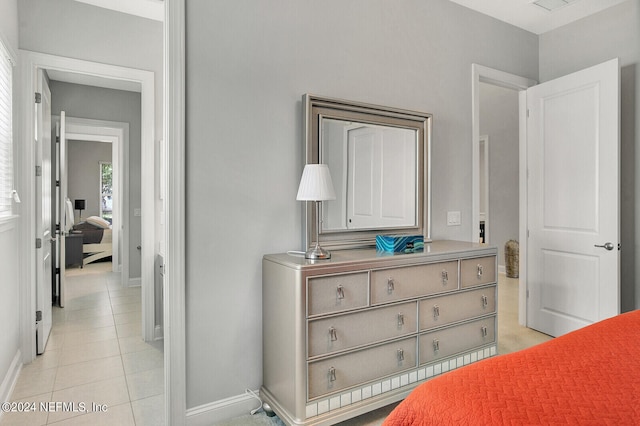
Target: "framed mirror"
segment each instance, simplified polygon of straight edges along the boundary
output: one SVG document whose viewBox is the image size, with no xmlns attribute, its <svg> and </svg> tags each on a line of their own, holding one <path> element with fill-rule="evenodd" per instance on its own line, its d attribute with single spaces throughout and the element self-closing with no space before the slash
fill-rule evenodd
<svg viewBox="0 0 640 426">
<path fill-rule="evenodd" d="M 315 245 L 316 234 L 322 247 L 330 249 L 358 248 L 375 246 L 375 237 L 379 234 L 423 235 L 425 242 L 431 242 L 430 225 L 431 192 L 430 183 L 430 161 L 432 114 L 304 94 L 303 99 L 304 134 L 306 147 L 305 164 L 323 163 L 328 165 L 336 194 L 336 200 L 322 202 L 317 212 L 312 202 L 304 203 L 303 247 L 308 248 Z"/>
</svg>

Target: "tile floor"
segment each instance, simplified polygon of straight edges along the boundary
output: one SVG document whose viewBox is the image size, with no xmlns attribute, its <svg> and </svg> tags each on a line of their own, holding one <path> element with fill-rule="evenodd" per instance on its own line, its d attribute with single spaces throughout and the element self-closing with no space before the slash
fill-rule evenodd
<svg viewBox="0 0 640 426">
<path fill-rule="evenodd" d="M 54 308 L 52 332 L 44 354 L 37 357 L 34 362 L 23 367 L 12 394 L 11 401 L 36 403 L 36 411 L 28 413 L 4 413 L 0 419 L 0 426 L 39 425 L 151 425 L 156 426 L 164 424 L 164 394 L 163 341 L 146 344 L 141 338 L 141 288 L 123 288 L 118 274 L 110 272 L 111 262 L 86 265 L 84 269 L 68 269 L 66 277 L 67 298 L 65 308 Z M 53 403 L 76 403 L 65 407 L 57 406 Z M 106 412 L 97 412 L 98 405 L 106 407 Z M 41 408 L 41 402 L 47 402 L 48 411 Z"/>
</svg>

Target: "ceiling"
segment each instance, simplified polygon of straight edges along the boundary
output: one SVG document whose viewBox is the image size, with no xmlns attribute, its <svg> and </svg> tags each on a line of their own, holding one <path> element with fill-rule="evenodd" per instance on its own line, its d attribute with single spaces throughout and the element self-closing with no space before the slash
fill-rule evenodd
<svg viewBox="0 0 640 426">
<path fill-rule="evenodd" d="M 77 1 L 95 6 L 117 11 L 150 19 L 158 21 L 164 21 L 164 4 L 163 0 L 75 0 Z"/>
<path fill-rule="evenodd" d="M 621 3 L 627 0 L 449 0 L 456 3 L 539 35 Z"/>
</svg>

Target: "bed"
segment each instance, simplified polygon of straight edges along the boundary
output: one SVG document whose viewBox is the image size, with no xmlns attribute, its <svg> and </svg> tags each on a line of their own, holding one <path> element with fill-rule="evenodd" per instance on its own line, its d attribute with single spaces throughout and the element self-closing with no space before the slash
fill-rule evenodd
<svg viewBox="0 0 640 426">
<path fill-rule="evenodd" d="M 73 209 L 70 201 L 67 197 L 66 204 L 66 226 L 67 232 L 75 234 L 82 234 L 83 238 L 82 253 L 83 251 L 83 266 L 92 262 L 112 256 L 112 233 L 111 224 L 105 220 L 97 216 L 91 216 L 75 225 L 74 220 Z"/>
<path fill-rule="evenodd" d="M 514 425 L 567 424 L 615 425 L 640 424 L 640 309 L 602 321 L 528 349 L 487 359 L 444 374 L 420 385 L 390 413 L 382 426 L 437 425 L 483 425 L 506 424 Z"/>
</svg>

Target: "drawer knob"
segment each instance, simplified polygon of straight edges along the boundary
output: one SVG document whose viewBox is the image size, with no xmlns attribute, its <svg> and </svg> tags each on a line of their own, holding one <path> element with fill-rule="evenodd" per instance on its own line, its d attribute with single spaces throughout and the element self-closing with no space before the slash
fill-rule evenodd
<svg viewBox="0 0 640 426">
<path fill-rule="evenodd" d="M 479 264 L 477 266 L 477 278 L 480 279 L 482 278 L 483 272 L 483 266 Z"/>
<path fill-rule="evenodd" d="M 399 362 L 405 361 L 404 360 L 404 350 L 402 349 L 398 349 L 397 352 L 397 358 Z"/>
<path fill-rule="evenodd" d="M 328 371 L 328 377 L 330 382 L 332 382 L 336 381 L 336 371 L 334 367 L 330 367 Z"/>
<path fill-rule="evenodd" d="M 334 327 L 330 327 L 329 330 L 329 334 L 331 342 L 332 341 L 336 341 L 338 340 L 337 336 L 337 332 L 335 328 Z"/>
<path fill-rule="evenodd" d="M 387 285 L 387 291 L 390 295 L 394 290 L 395 288 L 394 279 L 392 278 L 388 278 Z"/>
<path fill-rule="evenodd" d="M 434 305 L 433 308 L 433 315 L 435 320 L 437 320 L 440 314 L 439 311 L 439 307 L 438 305 Z"/>
<path fill-rule="evenodd" d="M 439 340 L 437 339 L 433 339 L 433 346 L 434 352 L 440 351 L 439 350 Z"/>
<path fill-rule="evenodd" d="M 488 304 L 488 299 L 486 295 L 482 295 L 482 302 L 483 308 L 487 308 Z"/>
<path fill-rule="evenodd" d="M 337 299 L 344 299 L 344 289 L 342 285 L 338 285 L 336 289 L 336 295 Z"/>
<path fill-rule="evenodd" d="M 488 330 L 486 326 L 482 326 L 481 329 L 482 337 L 487 337 L 488 333 Z"/>
<path fill-rule="evenodd" d="M 442 285 L 444 286 L 448 285 L 448 271 L 444 270 L 443 270 L 441 274 L 442 278 Z"/>
<path fill-rule="evenodd" d="M 400 327 L 404 326 L 404 314 L 400 313 L 397 316 L 397 323 L 398 327 Z"/>
</svg>

